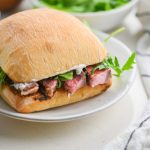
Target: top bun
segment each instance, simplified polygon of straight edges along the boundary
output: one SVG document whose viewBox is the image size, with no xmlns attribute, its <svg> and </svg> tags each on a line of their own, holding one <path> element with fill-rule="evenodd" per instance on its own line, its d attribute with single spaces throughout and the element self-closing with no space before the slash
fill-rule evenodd
<svg viewBox="0 0 150 150">
<path fill-rule="evenodd" d="M 39 80 L 50 77 L 63 72 L 67 71 L 71 68 L 77 65 L 82 64 L 89 65 L 98 63 L 102 61 L 106 56 L 106 51 L 100 42 L 95 35 L 91 32 L 89 28 L 87 27 L 76 18 L 66 13 L 54 10 L 46 9 L 35 9 L 33 10 L 29 10 L 15 14 L 1 21 L 0 22 L 0 65 L 4 72 L 15 82 L 29 82 L 35 80 Z"/>
</svg>

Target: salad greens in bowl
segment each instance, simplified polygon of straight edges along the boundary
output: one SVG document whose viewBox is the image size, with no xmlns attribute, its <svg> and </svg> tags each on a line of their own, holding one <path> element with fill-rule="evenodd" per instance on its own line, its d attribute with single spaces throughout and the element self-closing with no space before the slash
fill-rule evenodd
<svg viewBox="0 0 150 150">
<path fill-rule="evenodd" d="M 45 7 L 52 9 L 55 9 L 63 11 L 70 13 L 81 20 L 82 21 L 86 21 L 92 27 L 100 30 L 107 31 L 115 28 L 121 24 L 125 18 L 131 11 L 135 6 L 138 1 L 139 0 L 32 0 L 33 6 L 34 8 Z"/>
<path fill-rule="evenodd" d="M 50 7 L 66 11 L 71 12 L 83 13 L 86 12 L 91 12 L 106 11 L 114 9 L 124 5 L 131 1 L 132 0 L 39 0 L 40 2 L 41 3 Z"/>
</svg>

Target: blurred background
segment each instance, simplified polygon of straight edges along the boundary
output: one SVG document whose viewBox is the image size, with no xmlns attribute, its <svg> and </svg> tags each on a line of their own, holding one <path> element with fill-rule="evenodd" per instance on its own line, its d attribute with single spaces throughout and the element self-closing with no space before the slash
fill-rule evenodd
<svg viewBox="0 0 150 150">
<path fill-rule="evenodd" d="M 81 20 L 88 23 L 90 26 L 96 28 L 100 30 L 106 31 L 111 30 L 122 24 L 126 17 L 135 7 L 139 0 L 0 0 L 0 8 L 2 17 L 0 18 L 3 18 L 13 13 L 27 9 L 34 9 L 44 7 L 52 9 L 57 9 L 63 11 L 65 11 L 75 16 Z"/>
</svg>

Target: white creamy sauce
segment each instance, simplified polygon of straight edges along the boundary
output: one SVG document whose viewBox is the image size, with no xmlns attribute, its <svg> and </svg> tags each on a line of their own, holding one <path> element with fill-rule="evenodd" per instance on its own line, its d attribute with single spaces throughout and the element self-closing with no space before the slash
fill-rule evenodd
<svg viewBox="0 0 150 150">
<path fill-rule="evenodd" d="M 38 81 L 36 79 L 32 79 L 33 83 L 34 82 Z"/>
<path fill-rule="evenodd" d="M 31 84 L 32 83 L 16 83 L 12 85 L 15 89 L 19 90 L 23 91 L 22 90 Z"/>
<path fill-rule="evenodd" d="M 84 70 L 82 69 L 86 67 L 86 65 L 82 64 L 80 65 L 78 65 L 76 69 L 75 68 L 77 76 L 78 74 L 82 74 L 80 73 Z"/>
<path fill-rule="evenodd" d="M 87 67 L 86 66 L 85 64 L 80 64 L 78 65 L 77 65 L 73 67 L 68 70 L 60 72 L 57 72 L 51 76 L 51 77 L 61 74 L 65 73 L 69 71 L 76 70 L 77 75 L 78 74 L 82 72 L 83 68 Z"/>
</svg>

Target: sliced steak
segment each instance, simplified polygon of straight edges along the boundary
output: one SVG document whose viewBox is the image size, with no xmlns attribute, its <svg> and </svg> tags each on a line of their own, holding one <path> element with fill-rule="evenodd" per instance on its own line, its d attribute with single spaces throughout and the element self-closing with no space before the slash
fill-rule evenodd
<svg viewBox="0 0 150 150">
<path fill-rule="evenodd" d="M 23 96 L 35 93 L 39 90 L 39 87 L 38 83 L 34 82 L 31 82 L 27 83 L 17 83 L 13 84 L 13 87 L 21 92 L 21 95 L 25 95 Z"/>
<path fill-rule="evenodd" d="M 94 87 L 100 84 L 104 84 L 107 83 L 111 76 L 111 70 L 109 69 L 98 70 L 98 68 L 92 75 L 92 68 L 94 67 L 91 66 L 89 66 L 86 68 L 88 75 L 89 80 L 88 78 L 88 84 L 92 87 Z"/>
<path fill-rule="evenodd" d="M 46 94 L 50 97 L 52 97 L 53 96 L 55 91 L 56 91 L 57 81 L 58 80 L 52 79 L 45 79 L 42 83 L 46 91 Z"/>
<path fill-rule="evenodd" d="M 64 82 L 64 86 L 65 90 L 67 90 L 69 94 L 73 94 L 74 93 L 80 88 L 86 85 L 86 77 L 84 73 L 79 74 L 81 75 L 75 75 L 72 80 L 69 80 Z"/>
</svg>

